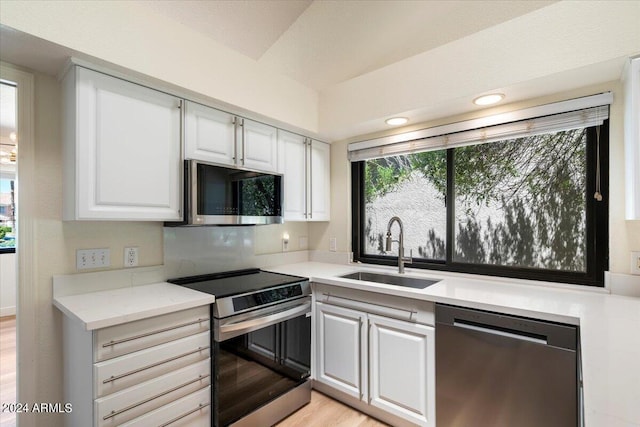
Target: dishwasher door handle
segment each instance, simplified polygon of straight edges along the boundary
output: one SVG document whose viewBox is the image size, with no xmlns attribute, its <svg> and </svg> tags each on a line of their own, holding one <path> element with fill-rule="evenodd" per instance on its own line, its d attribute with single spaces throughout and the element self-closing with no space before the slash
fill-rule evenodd
<svg viewBox="0 0 640 427">
<path fill-rule="evenodd" d="M 488 325 L 484 325 L 480 326 L 458 321 L 454 321 L 452 326 L 466 329 L 486 333 L 503 337 L 513 338 L 514 339 L 531 342 L 539 344 L 547 345 L 548 343 L 546 339 L 533 337 L 526 335 L 522 334 L 518 334 L 516 331 L 512 332 L 492 328 Z"/>
</svg>

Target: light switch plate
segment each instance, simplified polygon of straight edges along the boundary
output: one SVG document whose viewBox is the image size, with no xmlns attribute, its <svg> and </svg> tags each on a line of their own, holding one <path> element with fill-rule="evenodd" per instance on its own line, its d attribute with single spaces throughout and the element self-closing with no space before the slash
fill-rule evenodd
<svg viewBox="0 0 640 427">
<path fill-rule="evenodd" d="M 333 252 L 337 251 L 337 240 L 335 237 L 331 237 L 330 240 L 330 246 L 329 250 Z"/>
<path fill-rule="evenodd" d="M 99 249 L 82 249 L 76 251 L 76 265 L 78 270 L 101 268 L 110 267 L 110 249 L 106 248 L 101 248 Z"/>
</svg>

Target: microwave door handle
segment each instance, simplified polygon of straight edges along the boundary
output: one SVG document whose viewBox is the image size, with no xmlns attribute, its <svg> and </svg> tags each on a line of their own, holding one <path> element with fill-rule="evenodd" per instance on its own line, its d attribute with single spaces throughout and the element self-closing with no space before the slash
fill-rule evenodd
<svg viewBox="0 0 640 427">
<path fill-rule="evenodd" d="M 311 306 L 309 302 L 303 304 L 290 309 L 274 313 L 270 315 L 262 316 L 256 318 L 220 326 L 219 329 L 219 340 L 221 341 L 258 330 L 268 326 L 286 321 L 307 313 L 311 310 Z"/>
<path fill-rule="evenodd" d="M 200 213 L 198 211 L 198 194 L 197 190 L 198 182 L 198 170 L 197 161 L 191 159 L 189 174 L 190 172 L 190 184 L 188 190 L 190 194 L 189 200 L 190 204 L 190 211 L 188 215 L 191 217 L 191 223 L 196 224 L 201 223 Z"/>
</svg>

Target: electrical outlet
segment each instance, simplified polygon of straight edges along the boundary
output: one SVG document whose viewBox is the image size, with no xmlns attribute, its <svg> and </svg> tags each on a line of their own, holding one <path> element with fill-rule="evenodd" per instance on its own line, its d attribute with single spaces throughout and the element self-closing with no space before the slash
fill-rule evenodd
<svg viewBox="0 0 640 427">
<path fill-rule="evenodd" d="M 334 252 L 337 251 L 337 240 L 335 237 L 331 237 L 330 240 L 330 246 L 329 250 Z"/>
<path fill-rule="evenodd" d="M 631 252 L 631 274 L 638 275 L 640 275 L 640 251 L 633 251 L 635 252 Z"/>
<path fill-rule="evenodd" d="M 106 248 L 100 249 L 92 249 L 76 250 L 76 265 L 78 270 L 110 267 L 110 249 Z"/>
<path fill-rule="evenodd" d="M 138 248 L 136 247 L 125 247 L 124 250 L 124 267 L 134 267 L 138 265 Z"/>
</svg>

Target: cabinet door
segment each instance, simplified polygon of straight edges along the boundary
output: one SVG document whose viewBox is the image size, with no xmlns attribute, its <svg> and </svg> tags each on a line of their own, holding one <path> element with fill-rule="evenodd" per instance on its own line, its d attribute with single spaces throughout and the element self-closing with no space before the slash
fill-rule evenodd
<svg viewBox="0 0 640 427">
<path fill-rule="evenodd" d="M 234 115 L 196 103 L 185 101 L 185 158 L 227 165 L 235 165 L 235 157 L 236 156 Z"/>
<path fill-rule="evenodd" d="M 284 217 L 286 221 L 305 221 L 307 216 L 306 196 L 308 179 L 307 173 L 306 138 L 303 136 L 280 130 L 278 132 L 279 172 L 283 174 L 284 188 L 284 198 L 283 205 Z"/>
<path fill-rule="evenodd" d="M 422 426 L 435 426 L 435 330 L 431 327 L 377 316 L 369 315 L 370 334 L 369 339 L 370 375 L 369 382 L 370 404 Z"/>
<path fill-rule="evenodd" d="M 241 147 L 237 147 L 241 156 L 238 166 L 264 171 L 273 172 L 277 172 L 277 128 L 247 119 L 243 119 L 242 130 Z"/>
<path fill-rule="evenodd" d="M 309 219 L 313 221 L 330 221 L 330 145 L 313 139 L 310 146 L 309 171 L 310 180 L 309 195 Z"/>
<path fill-rule="evenodd" d="M 67 198 L 71 197 L 71 218 L 66 215 L 65 219 L 163 220 L 174 220 L 181 219 L 180 100 L 170 95 L 83 68 L 77 67 L 75 83 L 75 109 L 66 112 L 70 115 L 66 123 L 74 122 L 75 137 L 65 149 L 66 165 L 76 171 L 74 182 L 67 184 Z"/>
<path fill-rule="evenodd" d="M 316 360 L 316 380 L 333 387 L 358 399 L 365 399 L 364 392 L 367 388 L 366 380 L 367 364 L 367 336 L 364 332 L 364 327 L 366 320 L 366 314 L 356 311 L 316 302 L 317 353 Z"/>
</svg>

